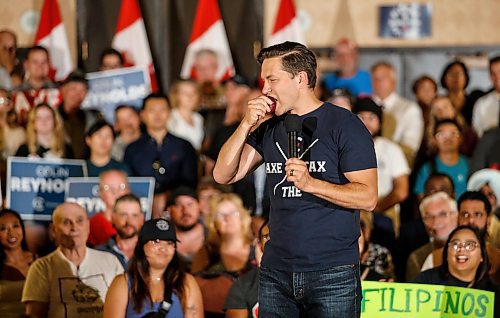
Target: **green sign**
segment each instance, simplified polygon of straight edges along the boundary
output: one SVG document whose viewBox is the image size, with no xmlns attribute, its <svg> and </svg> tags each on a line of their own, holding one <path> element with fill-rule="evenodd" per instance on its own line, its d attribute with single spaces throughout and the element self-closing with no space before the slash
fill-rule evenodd
<svg viewBox="0 0 500 318">
<path fill-rule="evenodd" d="M 362 289 L 361 318 L 441 318 L 478 317 L 493 318 L 494 300 L 494 293 L 481 290 L 437 285 L 393 283 L 362 281 Z"/>
</svg>

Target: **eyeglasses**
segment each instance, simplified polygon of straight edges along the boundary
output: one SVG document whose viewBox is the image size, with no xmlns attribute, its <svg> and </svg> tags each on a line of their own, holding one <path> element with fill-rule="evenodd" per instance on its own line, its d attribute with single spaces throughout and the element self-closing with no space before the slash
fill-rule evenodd
<svg viewBox="0 0 500 318">
<path fill-rule="evenodd" d="M 469 241 L 461 242 L 457 240 L 454 240 L 449 243 L 448 247 L 452 249 L 456 252 L 457 252 L 461 249 L 463 249 L 468 252 L 470 252 L 474 251 L 479 244 L 478 243 L 478 242 L 473 241 Z"/>
<path fill-rule="evenodd" d="M 437 220 L 443 220 L 447 218 L 452 212 L 448 211 L 442 211 L 435 215 L 426 215 L 422 217 L 423 221 L 426 222 Z"/>
<path fill-rule="evenodd" d="M 128 185 L 124 183 L 122 183 L 117 186 L 112 186 L 108 184 L 104 184 L 101 188 L 103 191 L 108 192 L 112 192 L 123 191 L 127 189 L 128 189 Z"/>
<path fill-rule="evenodd" d="M 216 215 L 216 219 L 220 220 L 225 219 L 228 217 L 230 217 L 234 216 L 239 215 L 239 211 L 235 210 L 236 211 L 224 212 L 217 212 Z"/>
<path fill-rule="evenodd" d="M 470 218 L 477 219 L 482 218 L 487 214 L 482 212 L 477 211 L 475 212 L 461 211 L 460 213 L 460 217 L 468 219 Z"/>
<path fill-rule="evenodd" d="M 451 132 L 445 131 L 440 131 L 435 134 L 436 139 L 441 140 L 454 138 L 458 138 L 460 135 L 460 133 L 456 131 Z"/>
</svg>

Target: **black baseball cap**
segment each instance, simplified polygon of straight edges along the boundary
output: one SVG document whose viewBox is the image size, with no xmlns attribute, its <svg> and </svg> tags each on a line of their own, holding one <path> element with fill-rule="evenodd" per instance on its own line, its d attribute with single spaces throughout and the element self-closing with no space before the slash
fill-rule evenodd
<svg viewBox="0 0 500 318">
<path fill-rule="evenodd" d="M 227 79 L 222 82 L 223 85 L 227 84 L 229 82 L 233 82 L 238 85 L 251 87 L 250 83 L 247 78 L 239 74 L 236 74 L 231 77 Z"/>
<path fill-rule="evenodd" d="M 140 231 L 139 236 L 139 241 L 144 242 L 157 240 L 172 241 L 178 241 L 176 235 L 175 227 L 173 225 L 169 220 L 163 219 L 153 219 L 146 221 Z"/>
<path fill-rule="evenodd" d="M 167 207 L 169 207 L 176 204 L 176 199 L 180 196 L 188 196 L 198 200 L 197 194 L 195 189 L 191 187 L 187 186 L 180 186 L 176 188 L 175 188 L 170 195 L 167 202 Z"/>
</svg>

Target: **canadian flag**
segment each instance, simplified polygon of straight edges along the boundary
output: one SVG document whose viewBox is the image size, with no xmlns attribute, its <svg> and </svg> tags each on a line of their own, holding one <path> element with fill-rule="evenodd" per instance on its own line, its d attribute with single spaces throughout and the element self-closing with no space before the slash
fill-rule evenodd
<svg viewBox="0 0 500 318">
<path fill-rule="evenodd" d="M 267 46 L 269 46 L 287 41 L 291 41 L 300 43 L 305 44 L 304 35 L 303 30 L 296 14 L 295 6 L 293 0 L 281 0 L 280 3 L 273 30 L 267 42 Z"/>
<path fill-rule="evenodd" d="M 218 69 L 216 75 L 217 79 L 222 80 L 234 75 L 234 67 L 227 37 L 217 1 L 218 0 L 199 0 L 194 21 L 191 35 L 184 59 L 180 77 L 196 79 L 196 75 L 193 66 L 196 53 L 202 49 L 210 49 L 217 53 L 218 59 Z"/>
<path fill-rule="evenodd" d="M 121 52 L 125 60 L 125 64 L 129 66 L 135 66 L 142 67 L 148 70 L 150 77 L 152 91 L 156 91 L 158 88 L 153 62 L 148 40 L 144 23 L 139 5 L 137 0 L 122 0 L 118 21 L 114 37 L 112 41 L 112 46 L 117 50 Z"/>
<path fill-rule="evenodd" d="M 40 20 L 35 38 L 35 45 L 39 45 L 48 49 L 52 66 L 56 70 L 52 70 L 56 74 L 52 74 L 53 79 L 58 80 L 63 80 L 73 69 L 73 65 L 65 28 L 61 18 L 57 0 L 45 0 L 42 8 Z"/>
</svg>

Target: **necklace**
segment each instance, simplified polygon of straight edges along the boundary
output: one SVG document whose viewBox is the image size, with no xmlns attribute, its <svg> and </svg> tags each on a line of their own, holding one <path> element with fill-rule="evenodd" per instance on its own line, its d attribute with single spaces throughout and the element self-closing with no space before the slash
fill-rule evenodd
<svg viewBox="0 0 500 318">
<path fill-rule="evenodd" d="M 157 277 L 155 278 L 151 278 L 151 282 L 154 283 L 158 283 L 162 281 L 162 277 Z"/>
</svg>

